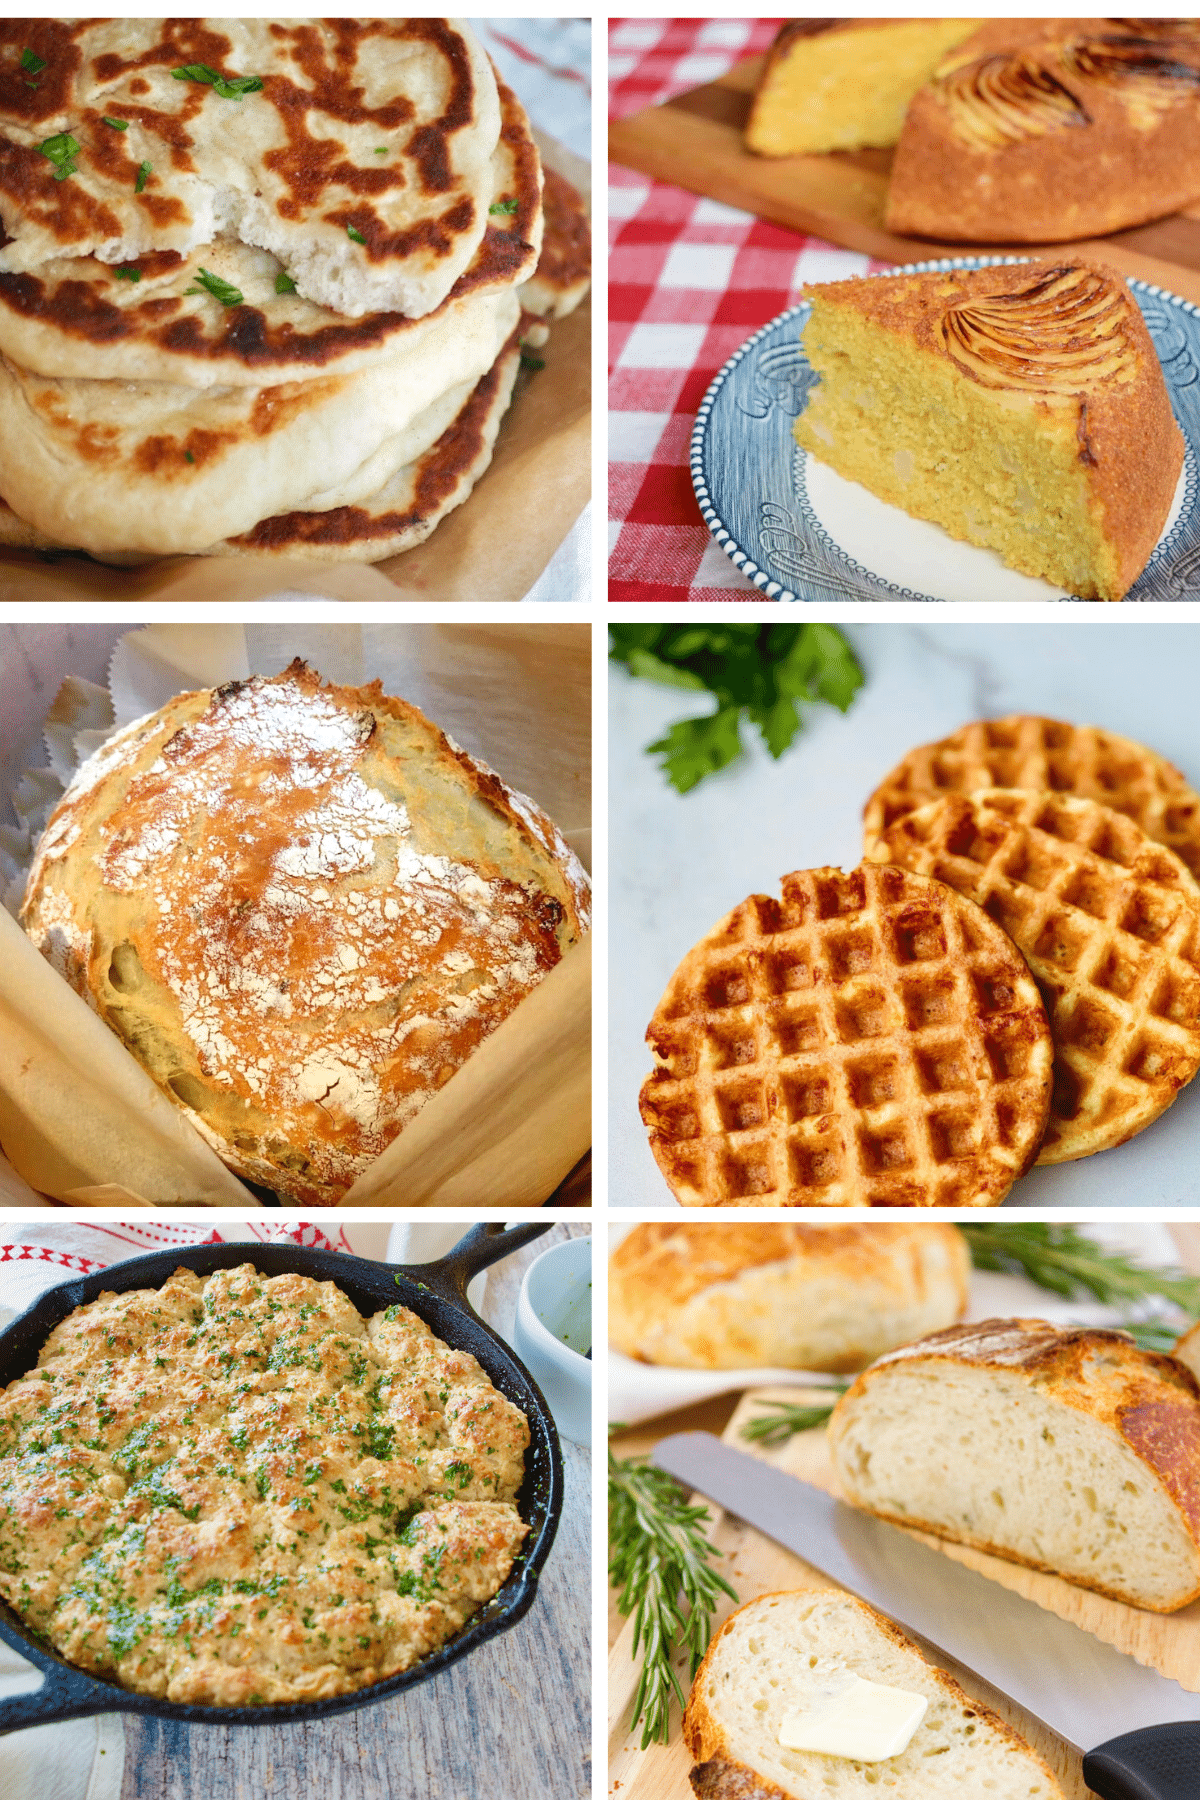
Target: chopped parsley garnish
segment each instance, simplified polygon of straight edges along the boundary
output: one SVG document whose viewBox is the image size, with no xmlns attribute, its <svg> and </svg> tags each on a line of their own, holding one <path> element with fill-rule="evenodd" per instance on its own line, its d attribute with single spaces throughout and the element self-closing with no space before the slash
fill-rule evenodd
<svg viewBox="0 0 1200 1800">
<path fill-rule="evenodd" d="M 383 146 L 381 147 L 376 147 L 373 153 L 377 156 L 384 156 L 388 154 L 388 146 Z"/>
<path fill-rule="evenodd" d="M 200 267 L 195 278 L 199 286 L 184 290 L 188 294 L 194 294 L 205 291 L 225 306 L 236 306 L 244 303 L 244 297 L 241 291 L 221 278 Z"/>
<path fill-rule="evenodd" d="M 102 118 L 102 122 L 114 129 L 121 131 L 127 130 L 130 122 L 105 115 Z"/>
<path fill-rule="evenodd" d="M 519 209 L 519 201 L 514 198 L 491 204 L 488 213 L 493 214 L 514 215 Z"/>
<path fill-rule="evenodd" d="M 54 179 L 61 180 L 77 172 L 77 167 L 73 159 L 79 153 L 80 145 L 69 133 L 61 133 L 44 141 L 39 147 L 40 153 L 54 164 Z"/>
<path fill-rule="evenodd" d="M 286 271 L 280 270 L 277 274 L 275 280 L 275 291 L 278 296 L 297 292 L 296 283 Z"/>
<path fill-rule="evenodd" d="M 29 75 L 38 75 L 48 66 L 46 61 L 38 56 L 30 48 L 24 48 L 21 54 L 20 65 Z M 26 85 L 36 85 L 31 82 Z"/>
<path fill-rule="evenodd" d="M 172 72 L 174 78 L 210 85 L 218 96 L 239 102 L 246 94 L 262 90 L 264 84 L 260 78 L 253 76 L 225 76 L 204 63 L 176 67 Z"/>
<path fill-rule="evenodd" d="M 541 370 L 546 366 L 544 360 L 530 354 L 522 349 L 520 357 L 520 362 L 522 367 L 534 370 Z"/>
<path fill-rule="evenodd" d="M 142 271 L 134 266 L 120 266 L 115 271 L 115 278 L 127 280 L 136 283 L 142 278 Z"/>
<path fill-rule="evenodd" d="M 194 454 L 189 450 L 185 452 L 185 460 L 190 464 L 194 464 L 195 460 Z"/>
<path fill-rule="evenodd" d="M 355 242 L 361 245 L 365 245 L 366 241 L 365 237 L 353 226 L 347 226 L 347 235 Z"/>
<path fill-rule="evenodd" d="M 135 184 L 135 193 L 142 193 L 152 172 L 152 164 L 148 161 L 143 161 L 139 167 Z"/>
</svg>

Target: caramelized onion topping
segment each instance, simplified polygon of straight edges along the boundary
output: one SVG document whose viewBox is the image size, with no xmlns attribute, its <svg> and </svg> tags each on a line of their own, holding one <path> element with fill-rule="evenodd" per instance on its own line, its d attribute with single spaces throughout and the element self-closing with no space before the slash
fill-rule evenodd
<svg viewBox="0 0 1200 1800">
<path fill-rule="evenodd" d="M 1013 55 L 998 55 L 962 65 L 938 76 L 935 83 L 949 111 L 952 133 L 970 148 L 990 150 L 1091 123 L 1083 105 L 1030 52 Z"/>
<path fill-rule="evenodd" d="M 1072 395 L 1089 391 L 1121 375 L 1135 362 L 1135 352 L 1126 332 L 1127 300 L 1117 283 L 1092 270 L 1070 265 L 1055 267 L 1023 290 L 955 303 L 945 313 L 941 327 L 944 346 L 957 366 L 985 386 L 1037 393 Z"/>
</svg>

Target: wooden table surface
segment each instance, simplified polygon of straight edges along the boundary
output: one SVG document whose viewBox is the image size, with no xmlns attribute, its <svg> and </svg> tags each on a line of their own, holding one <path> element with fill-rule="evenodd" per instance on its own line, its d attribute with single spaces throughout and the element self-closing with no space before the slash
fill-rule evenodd
<svg viewBox="0 0 1200 1800">
<path fill-rule="evenodd" d="M 126 1753 L 121 1800 L 529 1800 L 537 1794 L 566 1800 L 590 1795 L 591 1669 L 590 1646 L 590 1452 L 563 1441 L 566 1495 L 562 1518 L 535 1604 L 522 1621 L 430 1682 L 392 1700 L 313 1723 L 273 1727 L 188 1726 L 128 1714 L 125 1719 Z M 588 1233 L 588 1225 L 556 1224 L 548 1233 L 490 1270 L 484 1316 L 502 1334 L 510 1331 L 521 1277 L 531 1260 L 558 1241 Z"/>
</svg>

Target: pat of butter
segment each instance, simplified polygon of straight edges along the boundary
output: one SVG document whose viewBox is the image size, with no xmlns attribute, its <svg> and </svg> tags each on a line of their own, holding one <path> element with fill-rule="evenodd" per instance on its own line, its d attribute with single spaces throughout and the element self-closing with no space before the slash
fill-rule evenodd
<svg viewBox="0 0 1200 1800">
<path fill-rule="evenodd" d="M 809 1712 L 783 1719 L 777 1740 L 783 1748 L 811 1751 L 861 1762 L 878 1762 L 897 1756 L 906 1749 L 927 1711 L 928 1699 L 924 1695 L 871 1682 L 856 1676 L 851 1684 L 832 1699 Z"/>
</svg>

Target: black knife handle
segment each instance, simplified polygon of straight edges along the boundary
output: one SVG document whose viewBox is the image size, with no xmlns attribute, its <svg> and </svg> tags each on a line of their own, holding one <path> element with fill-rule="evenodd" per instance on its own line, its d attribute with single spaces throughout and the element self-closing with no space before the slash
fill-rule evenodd
<svg viewBox="0 0 1200 1800">
<path fill-rule="evenodd" d="M 1082 1768 L 1087 1788 L 1105 1800 L 1200 1800 L 1200 1720 L 1141 1729 L 1112 1739 L 1084 1757 Z"/>
</svg>

